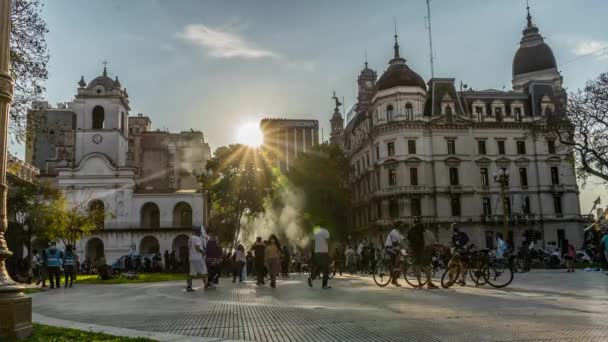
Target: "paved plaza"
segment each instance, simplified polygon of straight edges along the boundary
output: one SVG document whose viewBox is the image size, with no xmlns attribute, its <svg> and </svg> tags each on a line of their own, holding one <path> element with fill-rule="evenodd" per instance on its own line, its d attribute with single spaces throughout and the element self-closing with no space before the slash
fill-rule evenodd
<svg viewBox="0 0 608 342">
<path fill-rule="evenodd" d="M 184 282 L 171 282 L 119 285 L 87 285 L 33 294 L 33 306 L 36 321 L 49 317 L 75 322 L 154 333 L 184 339 L 263 341 L 421 341 L 608 341 L 608 276 L 603 272 L 584 272 L 544 271 L 518 274 L 509 288 L 499 290 L 486 287 L 456 287 L 446 290 L 420 290 L 409 288 L 402 280 L 403 288 L 378 288 L 369 277 L 338 277 L 331 282 L 332 290 L 321 290 L 319 280 L 311 290 L 300 275 L 279 281 L 277 288 L 257 287 L 251 282 L 232 284 L 229 278 L 223 278 L 217 290 L 184 292 Z"/>
</svg>

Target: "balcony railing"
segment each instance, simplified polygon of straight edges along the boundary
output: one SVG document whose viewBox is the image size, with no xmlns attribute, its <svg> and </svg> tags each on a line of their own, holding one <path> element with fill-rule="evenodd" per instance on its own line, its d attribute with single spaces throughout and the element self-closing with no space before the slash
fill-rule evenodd
<svg viewBox="0 0 608 342">
<path fill-rule="evenodd" d="M 377 190 L 373 193 L 377 196 L 383 196 L 404 193 L 425 193 L 432 192 L 432 187 L 428 186 L 393 186 Z"/>
</svg>

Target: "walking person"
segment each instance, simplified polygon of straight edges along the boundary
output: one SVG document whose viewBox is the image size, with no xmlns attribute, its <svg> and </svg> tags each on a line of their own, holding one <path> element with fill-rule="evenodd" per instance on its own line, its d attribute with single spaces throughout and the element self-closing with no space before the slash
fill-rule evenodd
<svg viewBox="0 0 608 342">
<path fill-rule="evenodd" d="M 334 260 L 334 264 L 335 270 L 341 276 L 343 275 L 343 271 L 345 267 L 346 260 L 345 254 L 344 247 L 340 246 L 335 248 Z"/>
<path fill-rule="evenodd" d="M 266 246 L 262 241 L 261 237 L 257 237 L 255 242 L 251 249 L 253 250 L 254 254 L 254 262 L 255 272 L 257 279 L 256 285 L 264 285 L 264 267 L 265 250 Z"/>
<path fill-rule="evenodd" d="M 322 283 L 322 289 L 328 289 L 332 288 L 328 285 L 329 275 L 329 259 L 328 250 L 329 252 L 328 242 L 330 235 L 327 229 L 319 226 L 314 229 L 314 252 L 311 275 L 308 279 L 308 285 L 312 288 L 312 280 L 318 277 L 319 273 L 323 274 Z"/>
<path fill-rule="evenodd" d="M 268 244 L 265 249 L 264 254 L 265 261 L 268 271 L 271 283 L 271 287 L 274 288 L 276 287 L 276 278 L 279 273 L 280 269 L 281 247 L 279 242 L 276 236 L 273 234 L 269 236 Z"/>
<path fill-rule="evenodd" d="M 200 229 L 193 229 L 192 235 L 188 241 L 189 259 L 189 268 L 186 292 L 193 292 L 192 283 L 192 279 L 197 278 L 202 278 L 203 288 L 207 288 L 208 280 L 207 276 L 208 276 L 207 268 L 205 262 L 205 253 L 202 244 Z"/>
<path fill-rule="evenodd" d="M 239 278 L 239 282 L 243 282 L 243 270 L 246 262 L 246 258 L 244 246 L 241 244 L 239 244 L 234 254 L 233 280 L 232 282 L 235 283 L 236 281 L 237 275 Z"/>
<path fill-rule="evenodd" d="M 206 254 L 206 265 L 208 269 L 208 279 L 207 283 L 206 288 L 214 288 L 213 284 L 218 284 L 221 273 L 221 268 L 223 260 L 223 254 L 221 249 L 218 245 L 215 235 L 208 231 L 207 233 L 208 239 L 205 252 Z"/>
<path fill-rule="evenodd" d="M 574 246 L 567 240 L 565 240 L 564 243 L 565 248 L 566 252 L 565 257 L 564 256 L 567 269 L 567 272 L 575 272 L 575 268 L 574 267 L 576 255 L 576 250 Z"/>
<path fill-rule="evenodd" d="M 78 259 L 76 253 L 74 253 L 72 245 L 68 245 L 65 252 L 63 256 L 63 264 L 65 279 L 64 288 L 70 287 L 71 288 L 76 277 L 77 271 L 77 265 Z"/>
</svg>

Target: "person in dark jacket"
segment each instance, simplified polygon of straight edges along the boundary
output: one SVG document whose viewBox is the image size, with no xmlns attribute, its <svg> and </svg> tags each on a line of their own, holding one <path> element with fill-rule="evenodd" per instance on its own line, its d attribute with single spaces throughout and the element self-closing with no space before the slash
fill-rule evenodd
<svg viewBox="0 0 608 342">
<path fill-rule="evenodd" d="M 262 240 L 261 237 L 257 237 L 255 242 L 251 249 L 253 250 L 254 254 L 254 263 L 255 271 L 257 279 L 256 285 L 265 285 L 264 279 L 265 259 L 264 255 L 266 246 Z"/>
<path fill-rule="evenodd" d="M 209 232 L 207 232 L 209 240 L 208 240 L 206 248 L 206 262 L 208 270 L 208 274 L 209 280 L 207 284 L 206 288 L 213 288 L 213 284 L 218 284 L 220 275 L 223 258 L 223 254 L 221 249 L 218 245 L 214 235 Z"/>
<path fill-rule="evenodd" d="M 285 277 L 289 277 L 289 267 L 291 260 L 291 255 L 289 249 L 290 248 L 286 245 L 282 247 L 281 260 L 281 275 Z"/>
</svg>

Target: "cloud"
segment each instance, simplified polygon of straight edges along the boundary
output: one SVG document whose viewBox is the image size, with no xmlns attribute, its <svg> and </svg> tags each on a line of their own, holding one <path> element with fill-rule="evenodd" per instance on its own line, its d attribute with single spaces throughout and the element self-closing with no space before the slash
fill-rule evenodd
<svg viewBox="0 0 608 342">
<path fill-rule="evenodd" d="M 191 24 L 185 26 L 182 32 L 178 32 L 177 36 L 195 45 L 205 48 L 210 56 L 218 58 L 244 58 L 248 59 L 271 58 L 281 58 L 279 54 L 269 50 L 262 49 L 247 41 L 242 37 L 235 33 L 229 32 L 225 30 L 214 28 L 201 24 Z"/>
<path fill-rule="evenodd" d="M 573 50 L 572 50 L 575 55 L 580 56 L 593 55 L 599 60 L 608 60 L 608 41 L 592 40 L 582 40 L 577 42 Z"/>
</svg>

